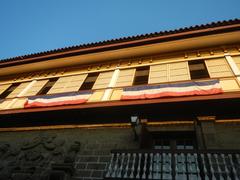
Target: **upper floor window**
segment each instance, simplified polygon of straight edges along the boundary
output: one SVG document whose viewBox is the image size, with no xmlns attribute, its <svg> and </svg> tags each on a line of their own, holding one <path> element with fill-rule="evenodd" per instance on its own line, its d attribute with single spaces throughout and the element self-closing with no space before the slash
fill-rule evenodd
<svg viewBox="0 0 240 180">
<path fill-rule="evenodd" d="M 190 73 L 191 79 L 198 79 L 205 78 L 209 78 L 209 74 L 205 64 L 204 60 L 197 60 L 193 61 L 188 61 Z"/>
<path fill-rule="evenodd" d="M 6 89 L 0 96 L 0 99 L 4 99 L 5 98 L 17 88 L 21 83 L 15 83 L 13 84 Z"/>
<path fill-rule="evenodd" d="M 136 68 L 135 76 L 134 78 L 133 85 L 137 85 L 148 84 L 149 70 L 149 66 L 142 66 L 144 67 L 140 67 Z"/>
<path fill-rule="evenodd" d="M 87 77 L 81 86 L 79 90 L 88 90 L 92 89 L 93 86 L 96 80 L 99 75 L 99 73 L 90 73 L 90 75 L 89 73 Z"/>
<path fill-rule="evenodd" d="M 37 95 L 43 95 L 48 93 L 48 92 L 51 88 L 56 82 L 58 79 L 59 78 L 53 78 L 49 79 L 49 80 L 42 88 L 38 93 Z"/>
</svg>

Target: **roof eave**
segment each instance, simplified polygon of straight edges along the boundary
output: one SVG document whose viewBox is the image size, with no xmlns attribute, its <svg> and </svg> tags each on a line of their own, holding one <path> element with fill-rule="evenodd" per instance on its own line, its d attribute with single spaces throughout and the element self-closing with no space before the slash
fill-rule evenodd
<svg viewBox="0 0 240 180">
<path fill-rule="evenodd" d="M 0 68 L 12 66 L 16 65 L 25 64 L 42 61 L 71 56 L 87 54 L 98 52 L 108 51 L 125 48 L 132 47 L 142 46 L 143 45 L 159 43 L 164 42 L 175 40 L 185 39 L 194 37 L 198 37 L 215 34 L 219 34 L 223 33 L 239 31 L 240 29 L 240 23 L 236 23 L 238 24 L 228 24 L 223 26 L 211 27 L 203 29 L 199 29 L 190 31 L 186 31 L 174 33 L 165 34 L 154 37 L 148 37 L 143 39 L 127 40 L 129 41 L 119 42 L 117 41 L 113 43 L 107 44 L 102 44 L 91 47 L 80 47 L 76 49 L 67 49 L 50 53 L 45 53 L 47 54 L 42 53 L 30 55 L 25 57 L 19 57 L 15 59 L 3 60 L 0 64 Z"/>
</svg>

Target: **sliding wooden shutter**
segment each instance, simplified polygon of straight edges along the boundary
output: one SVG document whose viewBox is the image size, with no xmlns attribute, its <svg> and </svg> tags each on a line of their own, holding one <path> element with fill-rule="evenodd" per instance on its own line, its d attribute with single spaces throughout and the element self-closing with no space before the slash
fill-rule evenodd
<svg viewBox="0 0 240 180">
<path fill-rule="evenodd" d="M 70 80 L 69 80 L 67 85 L 65 87 L 64 92 L 72 92 L 76 91 L 74 92 L 78 91 L 83 83 L 87 76 L 87 74 L 83 74 L 79 75 L 71 76 Z"/>
<path fill-rule="evenodd" d="M 136 69 L 127 69 L 123 70 L 120 70 L 120 72 L 115 86 L 117 87 L 124 86 L 131 86 L 133 82 L 134 77 Z"/>
<path fill-rule="evenodd" d="M 96 82 L 94 84 L 92 89 L 96 89 L 107 88 L 111 80 L 113 73 L 113 71 L 109 71 L 111 72 L 104 72 L 100 73 L 96 80 Z"/>
<path fill-rule="evenodd" d="M 205 60 L 206 65 L 210 76 L 212 78 L 222 77 L 233 76 L 233 74 L 227 62 L 224 57 L 220 57 L 222 58 L 218 58 L 209 60 Z"/>
<path fill-rule="evenodd" d="M 180 62 L 176 63 L 170 63 L 169 66 L 169 79 L 167 80 L 172 81 L 179 81 L 190 80 L 190 75 L 189 71 L 188 64 L 187 62 Z"/>
<path fill-rule="evenodd" d="M 24 82 L 22 83 L 13 91 L 5 98 L 11 98 L 15 97 L 25 89 L 31 82 Z"/>
<path fill-rule="evenodd" d="M 189 71 L 188 64 L 187 62 L 179 62 L 177 63 L 172 63 L 166 64 L 154 65 L 150 67 L 149 84 L 154 83 L 159 83 L 175 81 L 179 81 L 190 80 L 190 75 Z"/>
<path fill-rule="evenodd" d="M 67 92 L 71 92 L 78 91 L 80 87 L 84 81 L 87 76 L 87 74 L 82 74 L 80 75 L 76 75 L 64 77 L 60 77 L 53 86 L 48 92 L 47 94 L 62 93 Z"/>
<path fill-rule="evenodd" d="M 156 65 L 150 66 L 149 82 L 149 84 L 154 83 L 158 83 L 167 82 L 168 80 L 168 68 L 167 64 L 159 64 L 161 65 Z"/>
<path fill-rule="evenodd" d="M 8 88 L 13 84 L 3 84 L 5 85 L 0 85 L 0 94 L 1 94 Z"/>
<path fill-rule="evenodd" d="M 33 84 L 33 86 L 23 95 L 26 96 L 33 96 L 37 94 L 48 81 L 49 80 L 39 80 L 37 81 Z"/>
</svg>

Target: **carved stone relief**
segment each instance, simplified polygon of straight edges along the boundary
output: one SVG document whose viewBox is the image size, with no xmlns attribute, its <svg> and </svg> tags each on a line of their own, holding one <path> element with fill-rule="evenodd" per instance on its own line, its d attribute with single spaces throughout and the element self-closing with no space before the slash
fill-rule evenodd
<svg viewBox="0 0 240 180">
<path fill-rule="evenodd" d="M 17 144 L 13 144 L 6 142 L 0 142 L 0 180 L 39 180 L 44 180 L 61 179 L 65 180 L 70 178 L 74 172 L 74 164 L 76 155 L 80 149 L 80 142 L 76 141 L 72 142 L 67 142 L 59 137 L 55 134 L 40 135 L 31 139 L 30 137 L 28 141 Z"/>
</svg>

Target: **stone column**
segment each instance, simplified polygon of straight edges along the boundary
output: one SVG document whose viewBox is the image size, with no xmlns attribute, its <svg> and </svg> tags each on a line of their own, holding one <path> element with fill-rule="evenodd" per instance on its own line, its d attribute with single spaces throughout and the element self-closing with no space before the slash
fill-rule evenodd
<svg viewBox="0 0 240 180">
<path fill-rule="evenodd" d="M 141 125 L 140 140 L 140 148 L 152 148 L 152 139 L 151 134 L 148 130 L 147 128 L 147 124 L 148 120 L 146 119 L 141 119 Z"/>
<path fill-rule="evenodd" d="M 198 149 L 204 149 L 206 148 L 205 145 L 203 134 L 201 129 L 201 125 L 199 121 L 197 120 L 195 120 L 194 123 L 194 127 L 197 141 Z"/>
<path fill-rule="evenodd" d="M 219 148 L 216 137 L 215 126 L 215 121 L 216 117 L 214 116 L 201 116 L 197 117 L 200 124 L 201 132 L 203 139 L 203 143 L 206 149 L 217 149 Z"/>
</svg>

